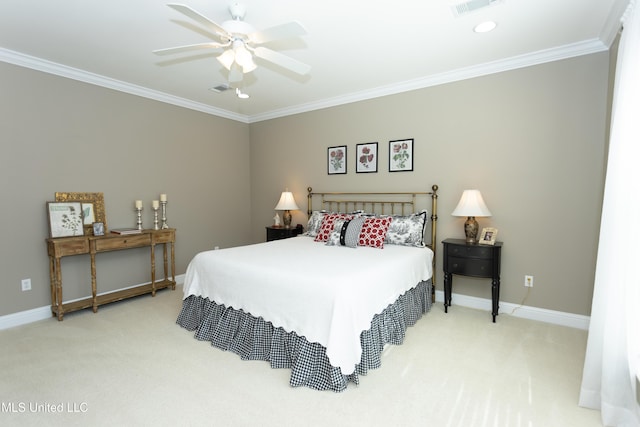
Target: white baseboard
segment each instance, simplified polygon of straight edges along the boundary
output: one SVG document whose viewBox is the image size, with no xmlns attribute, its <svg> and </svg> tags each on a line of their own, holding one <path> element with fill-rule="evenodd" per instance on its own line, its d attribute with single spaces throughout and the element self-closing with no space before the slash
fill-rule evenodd
<svg viewBox="0 0 640 427">
<path fill-rule="evenodd" d="M 499 313 L 564 326 L 571 327 L 579 329 L 588 330 L 589 326 L 590 317 L 581 315 L 526 306 L 519 306 L 515 304 L 503 302 L 501 300 Z M 50 305 L 7 315 L 0 316 L 0 330 L 11 328 L 17 326 L 51 318 L 52 317 Z M 491 311 L 491 300 L 458 294 L 453 293 L 452 296 L 452 304 L 487 311 Z M 436 291 L 436 302 L 443 303 L 444 299 L 444 295 L 443 291 Z M 176 281 L 180 286 L 184 281 L 185 275 L 176 275 Z"/>
<path fill-rule="evenodd" d="M 42 320 L 48 319 L 52 317 L 51 306 L 47 305 L 47 306 L 10 314 L 8 315 L 0 316 L 0 330 L 6 329 Z M 176 275 L 176 284 L 181 285 L 184 281 L 185 275 Z M 128 288 L 124 288 L 105 293 L 106 294 L 123 290 Z M 65 301 L 65 303 L 71 302 L 73 301 Z"/>
<path fill-rule="evenodd" d="M 52 317 L 51 306 L 47 306 L 24 311 L 2 316 L 0 318 L 0 330 L 6 329 L 41 320 L 47 319 Z"/>
<path fill-rule="evenodd" d="M 515 304 L 499 301 L 499 314 L 505 314 L 517 317 L 585 330 L 589 329 L 590 316 L 587 316 L 527 306 L 522 306 Z M 492 307 L 491 299 L 487 299 L 452 293 L 452 304 L 481 310 L 491 311 Z M 436 291 L 436 302 L 444 303 L 444 291 Z"/>
</svg>

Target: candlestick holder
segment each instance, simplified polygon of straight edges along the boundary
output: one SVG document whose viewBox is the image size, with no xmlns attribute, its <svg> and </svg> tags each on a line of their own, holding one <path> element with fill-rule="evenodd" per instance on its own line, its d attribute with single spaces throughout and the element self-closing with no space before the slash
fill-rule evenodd
<svg viewBox="0 0 640 427">
<path fill-rule="evenodd" d="M 166 210 L 167 201 L 160 201 L 162 214 L 162 224 L 161 228 L 164 229 L 168 229 L 169 227 L 167 223 Z"/>
<path fill-rule="evenodd" d="M 137 223 L 137 228 L 138 230 L 142 230 L 142 212 L 143 208 L 141 207 L 137 208 L 136 207 L 137 218 L 136 225 Z"/>
<path fill-rule="evenodd" d="M 154 215 L 154 230 L 159 230 L 159 226 L 158 211 L 158 207 L 156 206 L 153 207 Z"/>
</svg>

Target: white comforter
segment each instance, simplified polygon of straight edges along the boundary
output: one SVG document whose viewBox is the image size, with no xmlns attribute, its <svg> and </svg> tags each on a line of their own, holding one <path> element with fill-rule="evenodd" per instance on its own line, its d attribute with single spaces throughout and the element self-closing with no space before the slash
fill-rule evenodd
<svg viewBox="0 0 640 427">
<path fill-rule="evenodd" d="M 381 312 L 401 295 L 422 281 L 432 278 L 432 253 L 431 249 L 388 245 L 381 249 L 365 247 L 351 248 L 325 245 L 305 236 L 252 245 L 203 252 L 196 255 L 187 268 L 184 286 L 184 298 L 193 295 L 205 297 L 220 304 L 247 312 L 289 332 L 294 331 L 309 341 L 322 344 L 332 365 L 341 368 L 343 375 L 352 374 L 361 357 L 360 333 L 369 328 L 373 316 Z"/>
</svg>

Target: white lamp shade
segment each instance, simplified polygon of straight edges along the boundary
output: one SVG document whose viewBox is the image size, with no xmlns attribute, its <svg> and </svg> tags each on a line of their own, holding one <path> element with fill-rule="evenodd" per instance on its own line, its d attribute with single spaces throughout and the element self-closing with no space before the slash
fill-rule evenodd
<svg viewBox="0 0 640 427">
<path fill-rule="evenodd" d="M 280 199 L 278 203 L 274 209 L 277 210 L 300 210 L 295 201 L 292 193 L 288 191 L 284 191 L 281 195 Z"/>
<path fill-rule="evenodd" d="M 217 59 L 227 70 L 231 70 L 234 62 L 242 68 L 244 74 L 251 72 L 257 68 L 256 64 L 254 63 L 252 54 L 247 50 L 242 41 L 236 41 L 233 42 L 233 48 L 227 50 L 217 57 Z"/>
<path fill-rule="evenodd" d="M 233 50 L 229 49 L 217 57 L 217 60 L 228 70 L 230 70 L 233 63 L 234 63 L 235 57 L 235 53 Z"/>
<path fill-rule="evenodd" d="M 485 203 L 479 190 L 472 189 L 470 190 L 464 190 L 461 198 L 458 204 L 452 213 L 452 216 L 467 217 L 488 217 L 492 215 Z"/>
<path fill-rule="evenodd" d="M 248 65 L 253 62 L 251 53 L 246 49 L 242 43 L 234 42 L 234 46 L 233 49 L 235 53 L 235 60 L 237 64 L 243 67 Z"/>
<path fill-rule="evenodd" d="M 252 58 L 250 57 L 244 64 L 240 64 L 242 65 L 243 73 L 248 73 L 254 71 L 257 67 Z"/>
</svg>

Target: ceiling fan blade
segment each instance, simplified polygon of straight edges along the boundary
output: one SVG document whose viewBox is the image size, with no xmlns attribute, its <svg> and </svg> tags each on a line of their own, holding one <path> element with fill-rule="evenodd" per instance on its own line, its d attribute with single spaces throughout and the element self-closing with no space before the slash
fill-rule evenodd
<svg viewBox="0 0 640 427">
<path fill-rule="evenodd" d="M 248 35 L 250 41 L 255 44 L 261 44 L 280 39 L 291 38 L 308 34 L 306 30 L 298 21 L 293 21 L 291 22 L 256 31 Z"/>
<path fill-rule="evenodd" d="M 228 47 L 231 44 L 225 44 L 210 42 L 206 43 L 203 43 L 188 45 L 174 47 L 154 50 L 152 52 L 159 55 L 164 55 L 196 50 L 205 49 L 215 49 Z"/>
<path fill-rule="evenodd" d="M 230 34 L 221 26 L 198 12 L 185 5 L 181 4 L 168 4 L 168 6 L 190 18 L 212 31 L 221 37 L 226 39 L 230 38 Z"/>
<path fill-rule="evenodd" d="M 254 49 L 255 55 L 260 58 L 273 63 L 301 75 L 305 75 L 311 70 L 310 66 L 285 55 L 264 47 L 258 47 Z"/>
</svg>

